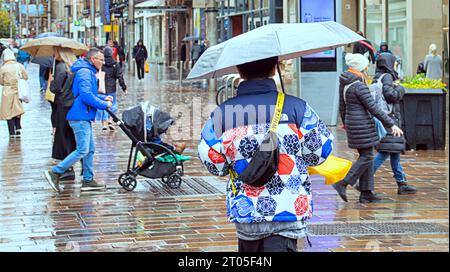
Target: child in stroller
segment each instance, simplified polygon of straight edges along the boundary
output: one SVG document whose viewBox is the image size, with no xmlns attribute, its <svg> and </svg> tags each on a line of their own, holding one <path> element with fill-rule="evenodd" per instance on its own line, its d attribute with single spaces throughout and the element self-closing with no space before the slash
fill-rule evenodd
<svg viewBox="0 0 450 272">
<path fill-rule="evenodd" d="M 146 102 L 140 105 L 123 111 L 123 121 L 113 114 L 108 111 L 111 115 L 113 119 L 132 141 L 128 165 L 127 172 L 119 176 L 119 184 L 125 189 L 129 191 L 134 190 L 137 184 L 136 176 L 140 175 L 152 179 L 160 179 L 168 186 L 173 189 L 180 187 L 184 170 L 182 162 L 190 160 L 190 157 L 181 155 L 186 147 L 184 143 L 171 145 L 162 141 L 160 136 L 165 133 L 173 125 L 175 121 L 169 114 Z"/>
</svg>

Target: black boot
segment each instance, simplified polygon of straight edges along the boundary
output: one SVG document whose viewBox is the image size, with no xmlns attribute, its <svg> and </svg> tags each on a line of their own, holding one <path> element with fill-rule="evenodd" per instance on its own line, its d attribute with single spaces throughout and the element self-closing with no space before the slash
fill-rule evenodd
<svg viewBox="0 0 450 272">
<path fill-rule="evenodd" d="M 362 191 L 359 199 L 360 203 L 369 203 L 378 202 L 382 200 L 379 195 L 375 194 L 371 191 Z"/>
<path fill-rule="evenodd" d="M 346 195 L 346 191 L 347 185 L 343 180 L 339 182 L 332 185 L 335 190 L 336 190 L 339 195 L 343 200 L 343 201 L 348 202 L 347 196 Z"/>
<path fill-rule="evenodd" d="M 60 175 L 59 179 L 60 181 L 64 181 L 75 180 L 75 173 L 72 167 L 70 168 L 64 173 Z"/>
<path fill-rule="evenodd" d="M 417 190 L 418 189 L 414 186 L 409 186 L 407 182 L 397 182 L 398 188 L 398 195 L 403 195 L 416 194 Z"/>
</svg>

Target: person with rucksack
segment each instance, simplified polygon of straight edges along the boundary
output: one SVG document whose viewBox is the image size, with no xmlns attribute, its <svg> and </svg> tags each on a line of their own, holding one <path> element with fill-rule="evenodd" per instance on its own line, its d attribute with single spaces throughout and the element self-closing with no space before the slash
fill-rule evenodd
<svg viewBox="0 0 450 272">
<path fill-rule="evenodd" d="M 229 222 L 235 223 L 238 240 L 238 248 L 240 252 L 297 252 L 297 240 L 306 236 L 307 221 L 313 216 L 313 202 L 308 167 L 322 164 L 332 152 L 334 136 L 315 112 L 303 99 L 288 95 L 277 89 L 276 83 L 272 78 L 275 74 L 278 56 L 236 66 L 243 80 L 237 90 L 237 96 L 226 101 L 215 109 L 204 126 L 198 148 L 199 157 L 202 163 L 211 174 L 218 176 L 231 176 L 227 186 L 227 210 Z"/>
<path fill-rule="evenodd" d="M 104 73 L 104 92 L 109 96 L 113 97 L 113 104 L 110 110 L 115 113 L 117 110 L 117 82 L 118 80 L 124 94 L 127 95 L 127 87 L 124 80 L 122 70 L 120 66 L 114 59 L 113 51 L 109 48 L 105 48 L 104 53 L 105 60 L 105 64 L 103 65 L 102 70 Z M 108 113 L 104 110 L 98 110 L 97 112 L 96 121 L 101 122 L 103 126 L 103 130 L 107 130 L 109 126 L 109 130 L 115 130 L 113 123 Z"/>
<path fill-rule="evenodd" d="M 396 126 L 401 127 L 402 117 L 401 119 L 400 103 L 405 93 L 404 87 L 395 82 L 399 79 L 396 70 L 398 64 L 396 57 L 388 53 L 384 53 L 377 59 L 377 64 L 376 73 L 374 79 L 374 84 L 381 83 L 382 87 L 382 94 L 389 105 L 389 116 L 393 119 Z M 394 177 L 398 186 L 398 195 L 415 194 L 417 191 L 416 187 L 408 185 L 405 174 L 401 165 L 400 160 L 401 153 L 405 151 L 405 139 L 402 137 L 397 137 L 388 132 L 387 134 L 376 147 L 378 153 L 375 158 L 374 163 L 374 172 L 376 172 L 386 159 L 390 157 L 390 162 Z"/>
<path fill-rule="evenodd" d="M 354 54 L 348 53 L 345 58 L 346 64 L 349 68 L 340 77 L 339 93 L 340 97 L 339 110 L 342 121 L 347 134 L 348 144 L 349 148 L 356 149 L 359 154 L 358 160 L 354 163 L 346 176 L 343 180 L 333 185 L 333 187 L 344 201 L 348 201 L 346 193 L 346 189 L 348 185 L 355 186 L 358 180 L 361 193 L 359 199 L 361 203 L 379 202 L 381 199 L 374 191 L 373 149 L 380 141 L 376 128 L 375 116 L 394 136 L 399 136 L 403 134 L 402 130 L 395 124 L 394 120 L 385 113 L 377 103 L 368 85 L 369 78 L 368 73 L 369 60 L 364 56 L 360 54 Z"/>
<path fill-rule="evenodd" d="M 353 54 L 359 54 L 363 55 L 368 58 L 371 63 L 375 64 L 376 60 L 376 56 L 378 52 L 376 51 L 370 41 L 366 40 L 362 40 L 353 44 Z M 359 31 L 356 33 L 363 37 L 365 37 L 363 31 Z"/>
<path fill-rule="evenodd" d="M 59 193 L 60 191 L 60 176 L 64 173 L 78 161 L 82 159 L 83 171 L 83 177 L 81 189 L 83 191 L 100 190 L 105 188 L 105 184 L 99 182 L 94 179 L 93 166 L 93 162 L 95 150 L 95 145 L 92 124 L 95 118 L 97 109 L 103 110 L 112 107 L 112 97 L 98 94 L 98 84 L 96 74 L 102 68 L 104 61 L 104 57 L 102 51 L 96 48 L 91 48 L 87 54 L 85 59 L 79 59 L 71 66 L 71 73 L 74 74 L 72 88 L 72 99 L 73 103 L 66 117 L 75 134 L 76 145 L 76 149 L 61 162 L 54 167 L 44 172 L 46 179 L 54 190 Z"/>
<path fill-rule="evenodd" d="M 50 74 L 50 91 L 55 94 L 54 104 L 56 109 L 56 115 L 55 130 L 52 151 L 52 158 L 57 161 L 61 161 L 63 160 L 76 149 L 76 145 L 74 133 L 66 118 L 71 106 L 67 106 L 67 96 L 72 94 L 71 88 L 64 88 L 66 83 L 69 84 L 70 78 L 68 77 L 73 76 L 71 70 L 71 66 L 76 62 L 77 58 L 70 49 L 59 47 L 54 48 L 54 57 L 56 61 L 54 75 Z M 60 180 L 75 180 L 75 173 L 72 167 L 60 176 Z"/>
</svg>

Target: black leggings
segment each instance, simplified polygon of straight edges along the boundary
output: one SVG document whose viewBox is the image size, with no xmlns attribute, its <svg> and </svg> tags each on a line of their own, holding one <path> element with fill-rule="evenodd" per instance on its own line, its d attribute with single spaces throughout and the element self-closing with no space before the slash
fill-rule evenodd
<svg viewBox="0 0 450 272">
<path fill-rule="evenodd" d="M 136 62 L 137 70 L 138 79 L 144 79 L 145 72 L 144 68 L 145 70 L 145 61 L 138 61 Z"/>
<path fill-rule="evenodd" d="M 11 135 L 16 135 L 17 131 L 21 129 L 21 123 L 20 125 L 21 117 L 19 116 L 17 116 L 9 120 L 7 120 L 8 128 L 10 136 Z"/>
</svg>

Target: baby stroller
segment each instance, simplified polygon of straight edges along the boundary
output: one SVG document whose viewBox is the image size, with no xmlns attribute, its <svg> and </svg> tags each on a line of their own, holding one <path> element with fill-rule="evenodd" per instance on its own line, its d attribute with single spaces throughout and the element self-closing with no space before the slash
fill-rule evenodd
<svg viewBox="0 0 450 272">
<path fill-rule="evenodd" d="M 113 120 L 125 133 L 132 141 L 130 153 L 128 162 L 127 171 L 119 176 L 118 181 L 123 188 L 128 191 L 132 191 L 136 188 L 138 175 L 152 179 L 159 179 L 171 189 L 175 189 L 180 187 L 184 173 L 183 161 L 187 160 L 190 158 L 177 155 L 167 144 L 153 142 L 154 139 L 159 139 L 159 135 L 164 134 L 175 121 L 168 113 L 162 111 L 146 102 L 140 105 L 124 111 L 122 116 L 123 121 L 118 118 L 115 114 L 108 109 L 107 111 L 111 116 Z"/>
</svg>

